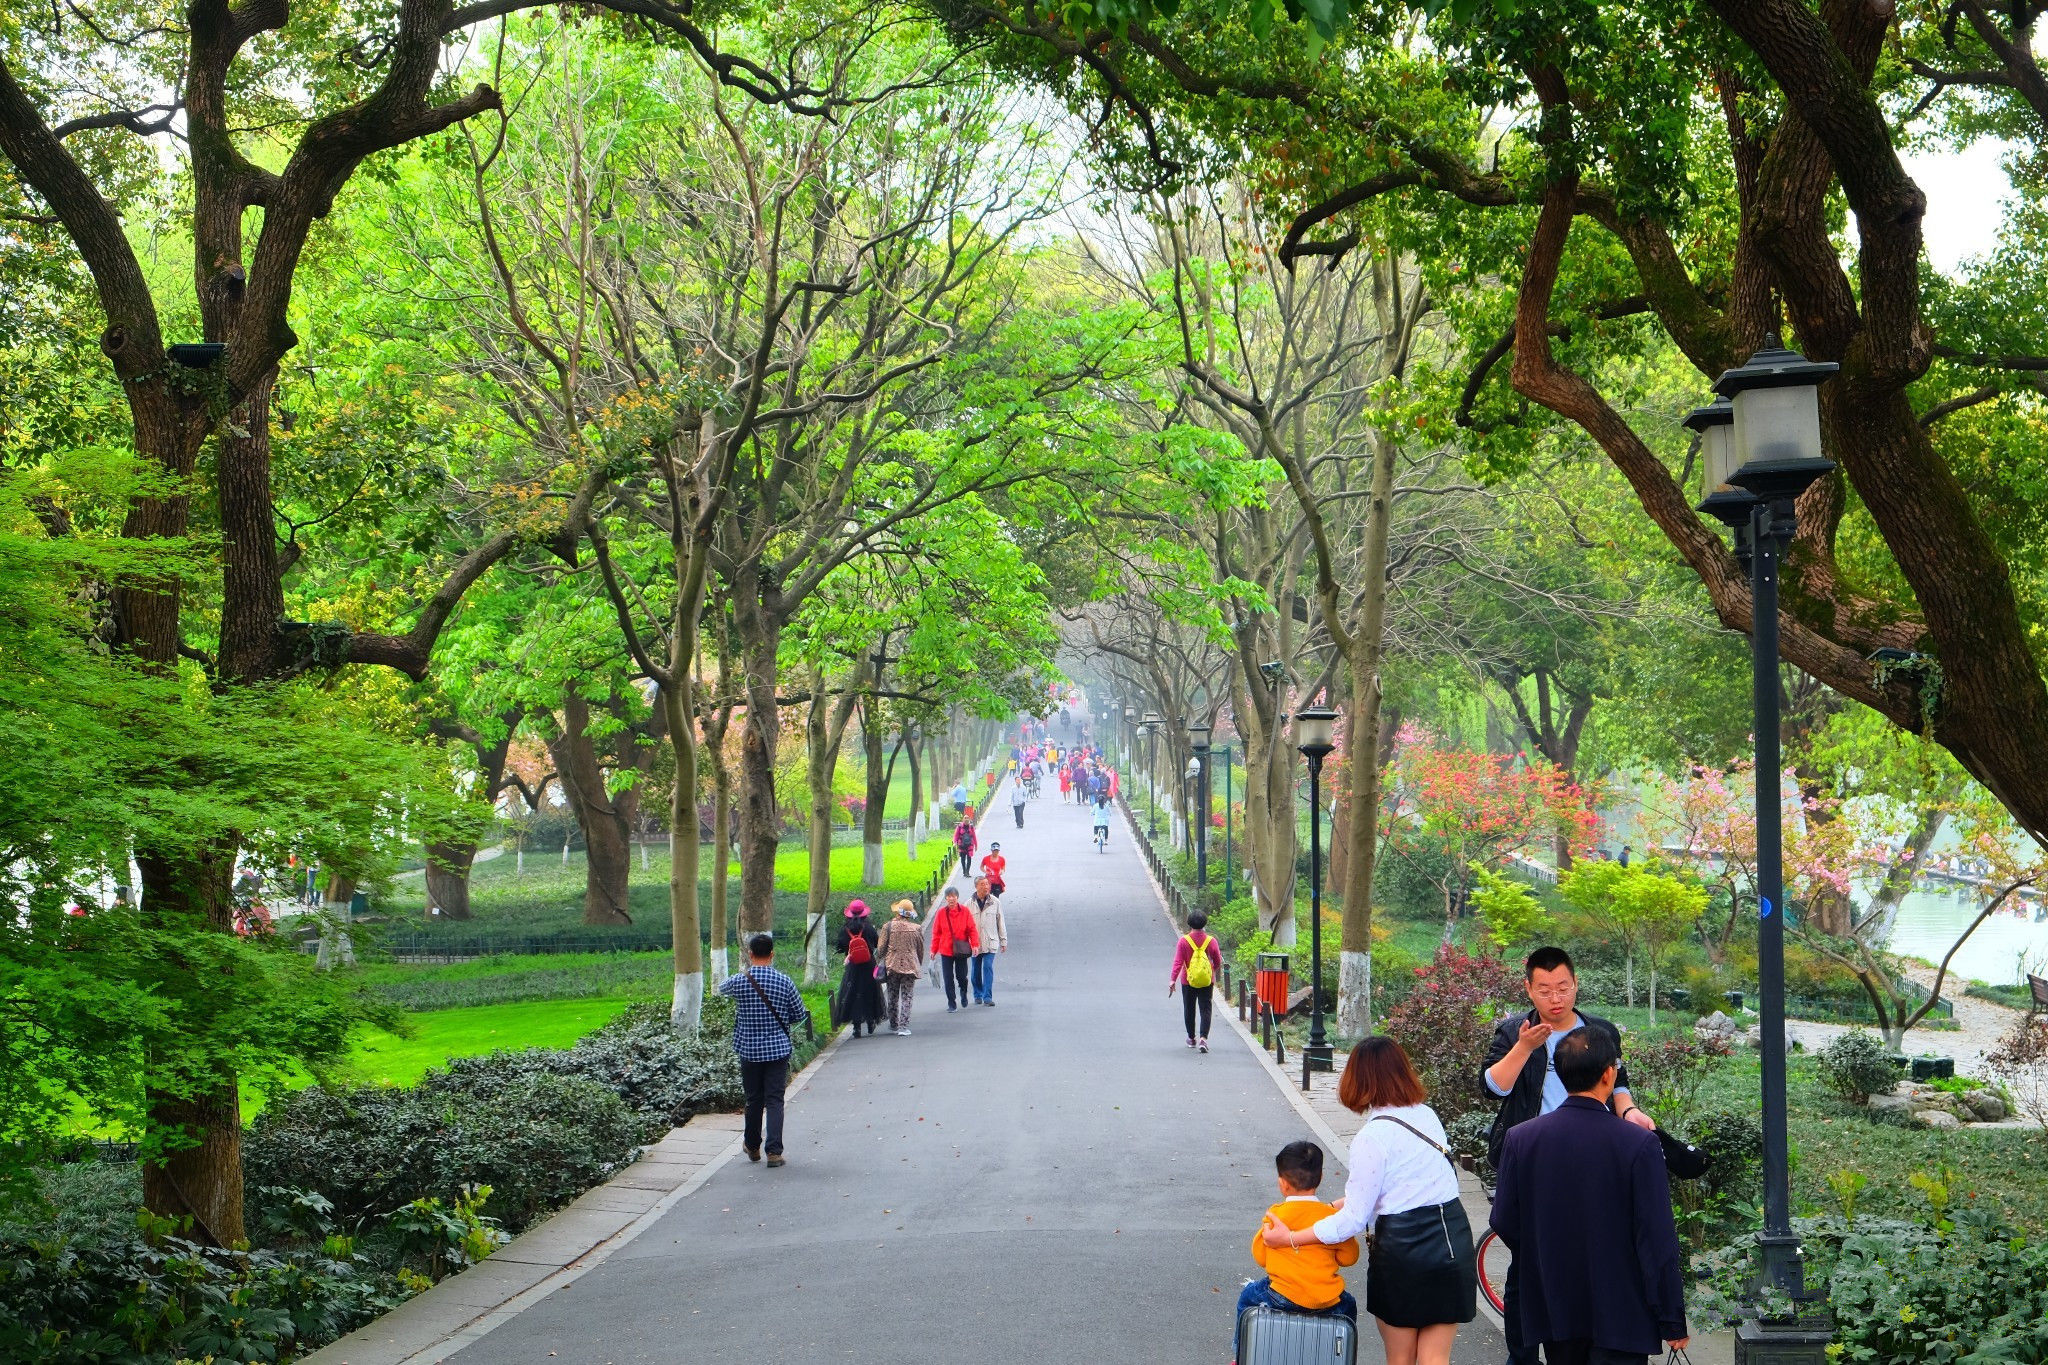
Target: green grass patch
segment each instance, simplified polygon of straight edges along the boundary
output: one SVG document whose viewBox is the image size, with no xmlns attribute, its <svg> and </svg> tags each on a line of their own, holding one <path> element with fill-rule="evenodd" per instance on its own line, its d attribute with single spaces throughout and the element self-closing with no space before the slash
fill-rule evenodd
<svg viewBox="0 0 2048 1365">
<path fill-rule="evenodd" d="M 884 843 L 884 887 L 904 889 L 919 889 L 937 872 L 952 860 L 951 844 L 944 837 L 922 841 L 917 859 L 910 858 L 905 843 L 899 838 Z M 863 850 L 860 846 L 836 846 L 831 850 L 829 862 L 831 895 L 863 895 L 868 889 L 862 884 Z M 810 866 L 808 851 L 783 849 L 776 860 L 776 882 L 778 891 L 807 894 Z"/>
<path fill-rule="evenodd" d="M 673 955 L 667 951 L 627 953 L 496 955 L 448 965 L 366 964 L 363 979 L 381 996 L 416 1012 L 532 1001 L 667 995 L 673 979 Z"/>
<path fill-rule="evenodd" d="M 379 1029 L 369 1032 L 352 1047 L 347 1069 L 352 1079 L 371 1084 L 412 1085 L 428 1070 L 455 1057 L 486 1054 L 497 1050 L 532 1047 L 565 1048 L 608 1021 L 633 1002 L 622 997 L 579 1000 L 533 1001 L 424 1012 L 410 1016 L 416 1034 L 406 1039 Z"/>
</svg>

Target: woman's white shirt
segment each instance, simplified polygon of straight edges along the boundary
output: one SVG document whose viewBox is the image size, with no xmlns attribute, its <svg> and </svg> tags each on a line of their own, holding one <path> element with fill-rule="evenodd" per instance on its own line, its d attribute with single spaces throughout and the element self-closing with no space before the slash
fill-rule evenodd
<svg viewBox="0 0 2048 1365">
<path fill-rule="evenodd" d="M 1442 1153 L 1396 1123 L 1371 1121 L 1381 1115 L 1402 1120 L 1436 1143 L 1445 1142 L 1443 1125 L 1428 1105 L 1371 1108 L 1350 1146 L 1344 1208 L 1313 1225 L 1314 1234 L 1324 1245 L 1333 1245 L 1369 1232 L 1381 1215 L 1439 1205 L 1458 1198 L 1458 1181 L 1454 1168 Z"/>
</svg>

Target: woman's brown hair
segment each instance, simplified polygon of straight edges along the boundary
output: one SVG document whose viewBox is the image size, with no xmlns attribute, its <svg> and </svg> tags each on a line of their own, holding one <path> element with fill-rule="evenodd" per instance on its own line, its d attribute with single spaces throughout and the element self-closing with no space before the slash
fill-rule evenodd
<svg viewBox="0 0 2048 1365">
<path fill-rule="evenodd" d="M 1427 1091 L 1415 1074 L 1404 1050 L 1392 1038 L 1376 1035 L 1364 1039 L 1352 1049 L 1340 1081 L 1338 1096 L 1341 1103 L 1353 1112 L 1362 1113 L 1373 1107 L 1400 1107 L 1425 1103 Z"/>
</svg>

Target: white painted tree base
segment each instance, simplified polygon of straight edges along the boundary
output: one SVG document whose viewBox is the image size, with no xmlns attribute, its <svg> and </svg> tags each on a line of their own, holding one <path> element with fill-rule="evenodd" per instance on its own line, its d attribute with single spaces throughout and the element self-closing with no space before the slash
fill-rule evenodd
<svg viewBox="0 0 2048 1365">
<path fill-rule="evenodd" d="M 863 844 L 863 871 L 862 878 L 863 886 L 869 888 L 881 888 L 885 879 L 885 852 L 883 843 Z"/>
<path fill-rule="evenodd" d="M 715 980 L 722 982 L 732 974 L 730 964 L 730 951 L 728 947 L 721 946 L 712 950 L 711 955 L 712 973 Z"/>
<path fill-rule="evenodd" d="M 681 1037 L 694 1037 L 699 1033 L 701 1025 L 701 1011 L 704 994 L 704 973 L 677 973 L 674 978 L 671 1017 L 672 1028 Z"/>
<path fill-rule="evenodd" d="M 829 966 L 826 954 L 826 943 L 823 925 L 825 915 L 808 915 L 806 925 L 806 944 L 804 958 L 804 984 L 810 986 L 825 984 L 829 979 Z"/>
<path fill-rule="evenodd" d="M 1367 1037 L 1372 1031 L 1371 1006 L 1371 952 L 1341 951 L 1336 1028 L 1338 1036 L 1355 1039 Z"/>
</svg>

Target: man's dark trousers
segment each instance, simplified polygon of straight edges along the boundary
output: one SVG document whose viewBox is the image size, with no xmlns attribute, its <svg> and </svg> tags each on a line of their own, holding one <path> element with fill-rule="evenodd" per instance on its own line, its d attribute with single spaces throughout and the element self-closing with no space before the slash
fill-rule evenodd
<svg viewBox="0 0 2048 1365">
<path fill-rule="evenodd" d="M 1543 1354 L 1547 1365 L 1647 1365 L 1647 1355 L 1629 1353 L 1599 1346 L 1588 1340 L 1543 1343 Z"/>
<path fill-rule="evenodd" d="M 782 1155 L 786 1088 L 789 1076 L 790 1058 L 785 1057 L 767 1061 L 740 1061 L 745 1107 L 743 1143 L 751 1152 L 764 1149 L 763 1122 L 765 1117 L 765 1152 L 770 1155 Z"/>
<path fill-rule="evenodd" d="M 1506 1274 L 1503 1295 L 1503 1332 L 1507 1348 L 1509 1365 L 1539 1365 L 1540 1358 L 1538 1345 L 1522 1342 L 1519 1321 L 1520 1286 L 1516 1259 L 1511 1257 Z"/>
</svg>

